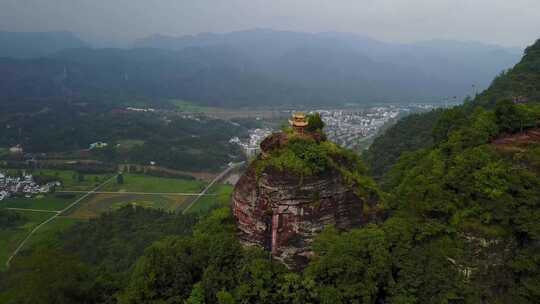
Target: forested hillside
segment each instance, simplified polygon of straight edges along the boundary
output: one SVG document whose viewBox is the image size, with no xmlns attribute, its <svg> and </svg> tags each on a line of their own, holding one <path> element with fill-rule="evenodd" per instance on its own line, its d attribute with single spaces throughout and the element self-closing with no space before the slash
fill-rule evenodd
<svg viewBox="0 0 540 304">
<path fill-rule="evenodd" d="M 433 128 L 438 119 L 442 115 L 442 110 L 435 110 L 428 113 L 410 115 L 400 120 L 393 126 L 385 132 L 383 136 L 378 136 L 370 147 L 362 156 L 370 166 L 370 172 L 373 177 L 380 180 L 397 161 L 402 153 L 408 151 L 414 151 L 423 148 L 427 148 L 433 145 Z"/>
<path fill-rule="evenodd" d="M 178 99 L 189 100 L 199 104 L 218 106 L 248 106 L 298 104 L 338 104 L 368 100 L 372 102 L 404 102 L 409 100 L 435 98 L 444 90 L 449 94 L 451 89 L 444 88 L 444 81 L 433 79 L 419 71 L 394 65 L 374 62 L 360 53 L 344 50 L 320 49 L 301 49 L 289 54 L 272 65 L 271 69 L 262 67 L 239 51 L 222 46 L 188 48 L 178 51 L 151 49 L 122 50 L 118 49 L 78 49 L 59 52 L 51 56 L 37 59 L 21 60 L 5 58 L 0 59 L 0 67 L 4 72 L 0 77 L 0 101 L 21 100 L 47 101 L 56 99 L 95 103 L 118 104 L 141 100 L 147 104 L 155 104 L 167 99 Z"/>
<path fill-rule="evenodd" d="M 80 48 L 85 45 L 60 41 L 66 34 L 53 43 L 54 49 L 46 46 L 52 43 L 36 38 L 35 45 L 16 53 L 11 47 L 24 48 L 11 40 L 33 35 L 27 33 L 18 35 L 6 33 L 6 44 L 0 44 L 0 104 L 26 102 L 45 104 L 58 101 L 83 102 L 114 105 L 140 103 L 155 105 L 171 99 L 183 99 L 199 104 L 228 107 L 282 105 L 342 105 L 347 103 L 410 102 L 439 102 L 447 96 L 464 96 L 471 93 L 473 83 L 478 88 L 484 88 L 493 74 L 514 64 L 518 60 L 515 50 L 480 44 L 432 41 L 408 45 L 386 43 L 355 35 L 335 33 L 313 34 L 262 30 L 222 34 L 206 34 L 177 38 L 154 36 L 136 43 L 132 49 L 100 49 Z M 51 39 L 59 35 L 51 33 L 43 36 Z M 42 54 L 38 56 L 23 55 L 29 52 Z M 38 46 L 47 50 L 37 50 Z"/>
<path fill-rule="evenodd" d="M 493 107 L 499 100 L 514 100 L 517 102 L 539 102 L 540 98 L 540 40 L 533 45 L 529 47 L 525 50 L 525 54 L 521 62 L 511 69 L 502 73 L 493 81 L 492 85 L 475 100 L 475 104 Z"/>
<path fill-rule="evenodd" d="M 375 141 L 366 154 L 365 158 L 374 176 L 379 179 L 386 175 L 391 166 L 395 164 L 401 154 L 414 151 L 418 149 L 427 147 L 446 138 L 447 134 L 458 124 L 463 122 L 466 116 L 478 106 L 493 109 L 498 101 L 507 101 L 519 103 L 536 103 L 540 101 L 540 40 L 526 49 L 523 59 L 514 67 L 500 74 L 493 80 L 492 85 L 473 100 L 467 99 L 463 106 L 441 112 L 432 112 L 404 118 Z"/>
</svg>

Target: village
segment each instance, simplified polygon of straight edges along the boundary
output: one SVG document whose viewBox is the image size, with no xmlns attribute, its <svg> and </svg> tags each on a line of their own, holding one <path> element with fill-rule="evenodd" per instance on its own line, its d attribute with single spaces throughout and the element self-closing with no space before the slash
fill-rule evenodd
<svg viewBox="0 0 540 304">
<path fill-rule="evenodd" d="M 411 113 L 429 111 L 436 107 L 435 105 L 425 104 L 409 104 L 411 105 L 397 106 L 392 105 L 384 106 L 370 107 L 356 110 L 332 109 L 307 110 L 305 113 L 310 114 L 318 112 L 325 124 L 325 132 L 329 140 L 350 149 L 362 150 L 369 146 L 364 144 L 369 140 L 373 139 L 380 131 L 383 126 L 393 123 L 400 117 Z M 247 158 L 254 158 L 260 151 L 260 143 L 269 135 L 276 130 L 269 127 L 249 130 L 249 136 L 246 138 L 233 137 L 228 141 L 232 144 L 236 144 L 240 146 L 244 152 Z M 296 111 L 286 111 L 286 116 L 289 116 Z"/>
<path fill-rule="evenodd" d="M 60 182 L 56 181 L 45 183 L 47 184 L 40 185 L 34 181 L 34 177 L 30 174 L 23 173 L 22 176 L 8 176 L 0 172 L 0 201 L 13 196 L 23 196 L 27 198 L 30 198 L 36 195 L 41 194 L 48 193 L 54 190 L 55 187 L 60 185 Z"/>
</svg>

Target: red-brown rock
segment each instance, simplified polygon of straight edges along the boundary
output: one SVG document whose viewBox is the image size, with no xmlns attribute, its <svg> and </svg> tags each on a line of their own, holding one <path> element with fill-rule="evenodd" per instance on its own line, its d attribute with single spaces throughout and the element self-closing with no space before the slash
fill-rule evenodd
<svg viewBox="0 0 540 304">
<path fill-rule="evenodd" d="M 326 225 L 334 225 L 337 229 L 345 230 L 363 225 L 373 220 L 375 216 L 365 211 L 376 205 L 376 198 L 368 199 L 359 197 L 354 191 L 353 187 L 347 186 L 342 177 L 336 170 L 329 170 L 314 176 L 302 178 L 293 174 L 268 168 L 257 176 L 256 159 L 237 183 L 232 198 L 233 212 L 236 219 L 239 232 L 239 237 L 245 245 L 257 245 L 271 252 L 274 258 L 283 262 L 291 268 L 303 268 L 312 253 L 310 248 L 315 236 L 323 230 Z M 277 134 L 270 137 L 261 144 L 263 153 L 286 144 L 286 136 Z"/>
</svg>

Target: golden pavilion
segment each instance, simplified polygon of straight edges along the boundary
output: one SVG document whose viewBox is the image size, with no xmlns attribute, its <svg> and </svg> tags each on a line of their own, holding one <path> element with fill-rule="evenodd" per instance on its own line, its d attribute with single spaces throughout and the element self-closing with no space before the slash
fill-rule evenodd
<svg viewBox="0 0 540 304">
<path fill-rule="evenodd" d="M 308 122 L 305 114 L 303 113 L 294 113 L 291 119 L 289 119 L 289 123 L 294 130 L 299 133 L 304 133 L 305 128 L 308 126 Z"/>
</svg>

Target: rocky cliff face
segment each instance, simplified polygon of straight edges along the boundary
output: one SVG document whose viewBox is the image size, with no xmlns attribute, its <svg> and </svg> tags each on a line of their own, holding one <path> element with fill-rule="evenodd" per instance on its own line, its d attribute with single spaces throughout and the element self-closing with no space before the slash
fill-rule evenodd
<svg viewBox="0 0 540 304">
<path fill-rule="evenodd" d="M 275 134 L 261 144 L 263 152 L 260 159 L 254 161 L 236 185 L 233 195 L 233 211 L 237 221 L 240 239 L 244 244 L 260 246 L 271 252 L 274 257 L 292 268 L 300 268 L 305 265 L 311 254 L 310 245 L 316 236 L 326 225 L 333 225 L 339 229 L 345 230 L 363 225 L 380 217 L 376 211 L 377 196 L 373 194 L 362 197 L 355 189 L 355 184 L 349 185 L 337 168 L 328 168 L 311 176 L 301 176 L 289 171 L 268 167 L 261 171 L 257 165 L 265 158 L 271 158 L 273 150 L 287 147 L 287 137 L 282 134 Z"/>
</svg>

